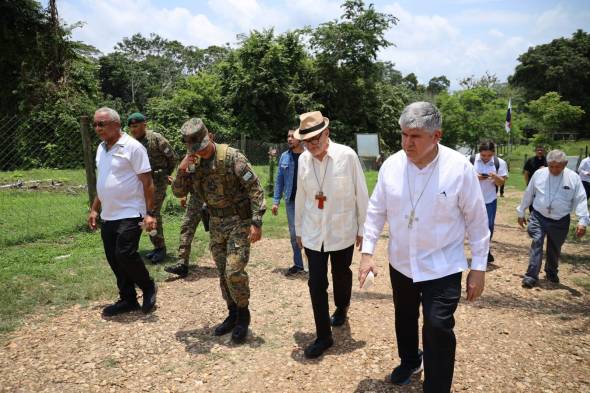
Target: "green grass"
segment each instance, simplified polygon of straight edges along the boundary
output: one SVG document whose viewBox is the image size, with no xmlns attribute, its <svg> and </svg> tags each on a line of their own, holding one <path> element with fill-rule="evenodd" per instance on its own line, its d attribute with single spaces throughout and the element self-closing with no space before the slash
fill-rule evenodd
<svg viewBox="0 0 590 393">
<path fill-rule="evenodd" d="M 72 195 L 54 192 L 16 190 L 0 191 L 0 248 L 47 238 L 53 238 L 74 232 L 85 225 L 87 210 L 88 198 L 85 193 Z"/>
</svg>

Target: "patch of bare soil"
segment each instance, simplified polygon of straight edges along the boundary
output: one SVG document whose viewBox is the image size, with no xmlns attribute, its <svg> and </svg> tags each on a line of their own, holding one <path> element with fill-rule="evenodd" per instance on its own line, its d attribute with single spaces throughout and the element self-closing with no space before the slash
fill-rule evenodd
<svg viewBox="0 0 590 393">
<path fill-rule="evenodd" d="M 186 280 L 171 280 L 160 285 L 157 311 L 147 316 L 139 312 L 104 320 L 99 313 L 106 302 L 99 302 L 88 308 L 72 307 L 56 317 L 32 317 L 17 331 L 13 333 L 0 350 L 0 392 L 131 392 L 146 391 L 181 392 L 421 392 L 420 378 L 416 378 L 409 386 L 397 387 L 385 382 L 385 377 L 398 362 L 390 284 L 387 275 L 386 238 L 380 241 L 377 256 L 382 268 L 373 288 L 367 292 L 358 290 L 356 278 L 348 324 L 334 330 L 335 344 L 320 360 L 304 360 L 303 349 L 314 337 L 314 324 L 305 275 L 287 279 L 282 273 L 291 265 L 289 240 L 264 240 L 253 247 L 250 266 L 252 326 L 247 343 L 239 346 L 230 343 L 229 336 L 214 337 L 211 330 L 226 316 L 212 260 L 204 257 Z M 526 234 L 514 224 L 513 201 L 501 200 L 493 246 L 496 262 L 486 278 L 486 289 L 482 298 L 474 303 L 461 302 L 456 314 L 457 355 L 453 391 L 484 392 L 590 392 L 590 295 L 574 283 L 574 277 L 588 276 L 590 251 L 589 244 L 566 244 L 560 271 L 561 285 L 551 285 L 543 279 L 539 288 L 527 290 L 520 287 L 521 275 L 526 269 L 529 241 Z M 356 254 L 353 269 L 355 277 L 359 259 Z"/>
</svg>

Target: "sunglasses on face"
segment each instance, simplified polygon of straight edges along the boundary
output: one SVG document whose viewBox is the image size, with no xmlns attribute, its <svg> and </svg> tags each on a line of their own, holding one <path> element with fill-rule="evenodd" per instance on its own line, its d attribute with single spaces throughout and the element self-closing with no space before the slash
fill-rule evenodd
<svg viewBox="0 0 590 393">
<path fill-rule="evenodd" d="M 322 137 L 324 133 L 322 132 L 315 137 L 304 141 L 304 143 L 314 145 L 319 145 Z"/>
<path fill-rule="evenodd" d="M 114 123 L 116 122 L 111 120 L 109 121 L 94 121 L 93 123 L 93 127 L 96 128 L 102 128 L 112 123 Z"/>
</svg>

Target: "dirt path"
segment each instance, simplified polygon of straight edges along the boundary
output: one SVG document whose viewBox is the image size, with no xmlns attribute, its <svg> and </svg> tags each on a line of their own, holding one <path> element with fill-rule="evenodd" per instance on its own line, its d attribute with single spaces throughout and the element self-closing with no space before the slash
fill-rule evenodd
<svg viewBox="0 0 590 393">
<path fill-rule="evenodd" d="M 348 325 L 334 330 L 336 345 L 320 360 L 310 361 L 303 358 L 303 348 L 313 339 L 314 325 L 305 277 L 286 279 L 282 273 L 290 264 L 289 242 L 285 240 L 264 240 L 254 247 L 250 267 L 253 323 L 247 345 L 233 346 L 226 335 L 220 338 L 211 336 L 213 326 L 224 318 L 225 313 L 211 261 L 204 259 L 188 279 L 161 283 L 157 310 L 149 316 L 138 313 L 106 320 L 99 315 L 104 302 L 86 308 L 74 307 L 55 317 L 32 317 L 0 349 L 0 391 L 37 392 L 136 392 L 140 391 L 217 392 L 419 392 L 422 388 L 418 379 L 408 386 L 399 389 L 383 381 L 397 362 L 390 283 L 386 275 L 386 239 L 381 240 L 377 255 L 382 267 L 374 288 L 369 292 L 354 290 Z M 566 244 L 564 251 L 570 261 L 579 256 L 586 264 L 561 264 L 561 285 L 551 287 L 542 280 L 540 289 L 526 290 L 520 287 L 521 275 L 526 267 L 529 240 L 508 219 L 511 213 L 500 214 L 493 244 L 497 265 L 486 277 L 487 287 L 482 299 L 472 304 L 462 301 L 456 314 L 458 347 L 454 383 L 454 391 L 511 392 L 590 392 L 590 294 L 575 284 L 575 277 L 589 274 L 590 245 Z M 513 203 L 502 202 L 500 212 L 513 209 Z M 354 274 L 359 260 L 355 256 Z"/>
</svg>

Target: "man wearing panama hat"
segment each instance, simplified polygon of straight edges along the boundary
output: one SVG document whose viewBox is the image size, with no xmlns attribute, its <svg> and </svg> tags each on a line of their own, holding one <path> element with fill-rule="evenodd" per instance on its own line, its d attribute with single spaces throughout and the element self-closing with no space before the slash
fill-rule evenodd
<svg viewBox="0 0 590 393">
<path fill-rule="evenodd" d="M 295 227 L 298 245 L 304 249 L 309 261 L 309 277 L 308 282 L 313 309 L 317 337 L 315 341 L 305 349 L 305 357 L 316 358 L 333 345 L 331 326 L 340 326 L 346 323 L 348 307 L 350 303 L 352 284 L 352 272 L 350 268 L 355 244 L 359 247 L 362 243 L 362 233 L 368 201 L 368 193 L 364 176 L 358 156 L 350 147 L 333 142 L 329 137 L 329 120 L 318 111 L 300 114 L 300 127 L 294 132 L 294 137 L 303 141 L 307 149 L 299 158 L 299 162 L 295 208 Z M 328 286 L 327 269 L 328 259 L 330 259 L 336 310 L 330 319 L 327 290 Z"/>
</svg>

